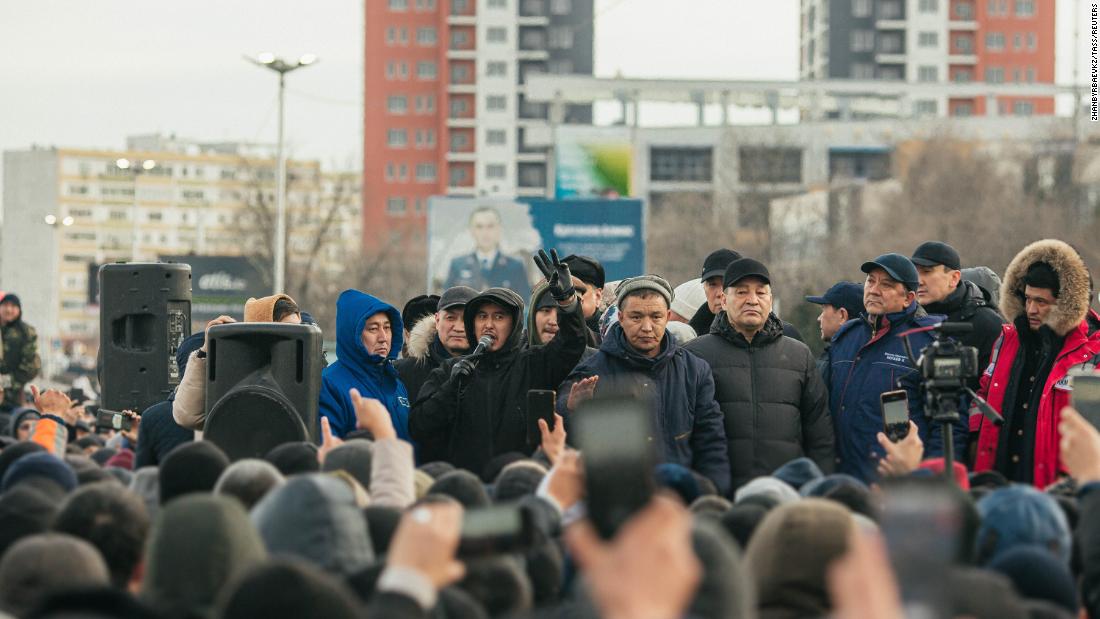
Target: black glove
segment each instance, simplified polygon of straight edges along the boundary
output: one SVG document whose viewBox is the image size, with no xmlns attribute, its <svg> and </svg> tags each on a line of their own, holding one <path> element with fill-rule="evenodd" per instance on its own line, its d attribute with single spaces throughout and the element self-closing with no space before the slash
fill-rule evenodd
<svg viewBox="0 0 1100 619">
<path fill-rule="evenodd" d="M 466 358 L 461 358 L 452 368 L 450 374 L 450 380 L 455 382 L 467 379 L 472 375 L 477 365 L 472 361 Z"/>
<path fill-rule="evenodd" d="M 545 251 L 540 249 L 534 257 L 534 261 L 547 280 L 549 291 L 554 299 L 560 302 L 574 299 L 576 294 L 572 281 L 572 277 L 568 266 L 559 260 L 556 250 L 552 249 L 549 257 Z"/>
</svg>

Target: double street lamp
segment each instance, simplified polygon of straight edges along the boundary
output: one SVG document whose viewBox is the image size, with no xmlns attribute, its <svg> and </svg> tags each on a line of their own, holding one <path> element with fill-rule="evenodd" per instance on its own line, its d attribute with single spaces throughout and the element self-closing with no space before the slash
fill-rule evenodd
<svg viewBox="0 0 1100 619">
<path fill-rule="evenodd" d="M 147 159 L 139 161 L 120 158 L 115 163 L 117 168 L 122 171 L 131 173 L 133 177 L 133 196 L 131 217 L 132 221 L 131 234 L 131 262 L 138 262 L 138 234 L 139 230 L 138 223 L 138 176 L 144 173 L 150 172 L 158 166 L 155 160 Z"/>
<path fill-rule="evenodd" d="M 284 293 L 286 254 L 286 161 L 284 149 L 284 112 L 285 74 L 316 63 L 319 59 L 313 54 L 305 54 L 299 57 L 297 61 L 287 62 L 270 52 L 262 52 L 255 57 L 245 56 L 247 60 L 259 66 L 275 71 L 279 75 L 278 102 L 277 164 L 276 223 L 274 246 L 273 285 L 275 294 Z"/>
</svg>

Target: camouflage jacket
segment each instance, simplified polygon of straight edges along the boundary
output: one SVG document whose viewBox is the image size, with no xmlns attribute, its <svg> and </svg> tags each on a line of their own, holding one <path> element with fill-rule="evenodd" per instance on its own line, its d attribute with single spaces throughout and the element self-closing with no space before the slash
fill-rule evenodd
<svg viewBox="0 0 1100 619">
<path fill-rule="evenodd" d="M 3 404 L 9 406 L 22 405 L 21 395 L 24 386 L 38 375 L 41 369 L 41 364 L 37 349 L 37 334 L 34 328 L 22 321 L 17 322 L 0 327 L 0 340 L 2 340 L 2 356 L 0 356 L 0 375 L 10 376 L 11 388 L 5 388 Z M 8 379 L 1 378 L 5 383 Z"/>
</svg>

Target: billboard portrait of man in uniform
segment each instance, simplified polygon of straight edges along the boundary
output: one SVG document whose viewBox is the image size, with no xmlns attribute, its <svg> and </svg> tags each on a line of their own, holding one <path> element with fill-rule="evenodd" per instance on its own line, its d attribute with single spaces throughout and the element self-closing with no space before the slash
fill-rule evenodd
<svg viewBox="0 0 1100 619">
<path fill-rule="evenodd" d="M 492 287 L 502 287 L 512 289 L 525 299 L 530 296 L 530 285 L 524 262 L 517 258 L 505 255 L 501 250 L 502 221 L 499 211 L 494 207 L 482 206 L 473 210 L 468 219 L 468 232 L 476 244 L 473 252 L 453 258 L 450 263 L 447 276 L 443 287 L 467 286 L 480 291 Z"/>
</svg>

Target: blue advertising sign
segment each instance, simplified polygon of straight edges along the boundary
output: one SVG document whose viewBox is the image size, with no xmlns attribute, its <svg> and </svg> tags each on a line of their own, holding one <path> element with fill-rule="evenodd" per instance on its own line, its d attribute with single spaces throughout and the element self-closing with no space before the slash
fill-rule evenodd
<svg viewBox="0 0 1100 619">
<path fill-rule="evenodd" d="M 533 225 L 538 232 L 544 247 L 554 247 L 561 256 L 572 254 L 585 255 L 597 259 L 604 266 L 607 282 L 645 273 L 646 263 L 643 203 L 635 199 L 570 199 L 566 200 L 532 200 L 528 202 Z"/>
</svg>

